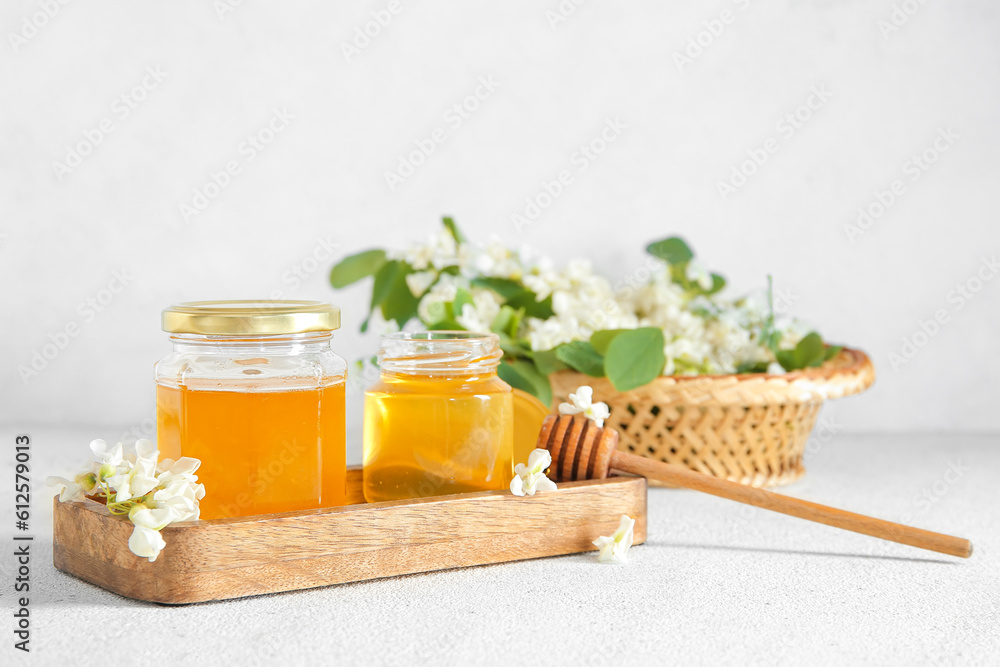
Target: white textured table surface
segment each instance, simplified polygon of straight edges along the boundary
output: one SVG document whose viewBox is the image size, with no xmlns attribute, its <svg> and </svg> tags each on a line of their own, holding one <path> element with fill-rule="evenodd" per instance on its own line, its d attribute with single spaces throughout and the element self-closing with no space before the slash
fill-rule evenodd
<svg viewBox="0 0 1000 667">
<path fill-rule="evenodd" d="M 807 476 L 784 493 L 972 539 L 976 551 L 970 561 L 940 556 L 686 491 L 650 489 L 648 543 L 633 548 L 629 566 L 600 566 L 590 554 L 418 575 L 226 602 L 172 608 L 132 602 L 58 572 L 51 566 L 51 510 L 43 476 L 68 471 L 66 462 L 81 459 L 94 429 L 32 429 L 35 486 L 31 583 L 31 654 L 14 651 L 12 633 L 5 628 L 0 663 L 43 665 L 72 662 L 121 665 L 470 664 L 622 665 L 627 664 L 998 664 L 1000 660 L 1000 521 L 1000 439 L 996 436 L 838 436 L 813 449 Z M 12 485 L 4 484 L 2 591 L 7 629 L 13 607 Z M 11 481 L 13 430 L 4 428 L 3 478 Z M 102 647 L 110 659 L 97 659 Z"/>
</svg>

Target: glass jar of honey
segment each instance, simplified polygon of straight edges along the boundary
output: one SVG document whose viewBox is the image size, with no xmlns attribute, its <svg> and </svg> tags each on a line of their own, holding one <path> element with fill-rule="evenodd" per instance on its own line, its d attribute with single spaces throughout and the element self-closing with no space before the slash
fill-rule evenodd
<svg viewBox="0 0 1000 667">
<path fill-rule="evenodd" d="M 507 488 L 513 476 L 513 412 L 511 387 L 496 375 L 501 356 L 498 335 L 457 331 L 434 331 L 419 333 L 399 333 L 383 336 L 379 353 L 380 378 L 365 395 L 363 492 L 367 502 L 373 502 Z"/>
<path fill-rule="evenodd" d="M 215 301 L 184 303 L 167 308 L 162 315 L 162 329 L 170 334 L 174 350 L 155 365 L 158 447 L 164 458 L 193 457 L 203 462 L 197 473 L 207 492 L 200 504 L 202 519 L 274 513 L 344 504 L 346 475 L 345 428 L 346 362 L 331 351 L 332 332 L 340 327 L 340 309 L 325 303 L 309 301 Z"/>
</svg>

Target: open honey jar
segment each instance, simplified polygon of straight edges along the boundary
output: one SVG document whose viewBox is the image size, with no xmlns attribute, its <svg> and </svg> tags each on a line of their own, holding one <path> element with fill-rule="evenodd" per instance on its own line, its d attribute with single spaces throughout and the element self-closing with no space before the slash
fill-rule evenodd
<svg viewBox="0 0 1000 667">
<path fill-rule="evenodd" d="M 158 446 L 162 456 L 176 459 L 182 455 L 202 460 L 198 475 L 207 492 L 200 504 L 203 519 L 272 513 L 344 504 L 346 475 L 345 422 L 346 363 L 331 350 L 332 332 L 340 327 L 340 309 L 318 301 L 214 301 L 183 303 L 163 310 L 162 329 L 170 334 L 174 350 L 155 365 Z"/>
<path fill-rule="evenodd" d="M 379 354 L 380 379 L 365 393 L 363 492 L 367 501 L 372 502 L 507 488 L 513 476 L 513 408 L 511 387 L 496 375 L 502 354 L 497 334 L 459 331 L 434 331 L 417 333 L 398 333 L 382 336 Z"/>
</svg>

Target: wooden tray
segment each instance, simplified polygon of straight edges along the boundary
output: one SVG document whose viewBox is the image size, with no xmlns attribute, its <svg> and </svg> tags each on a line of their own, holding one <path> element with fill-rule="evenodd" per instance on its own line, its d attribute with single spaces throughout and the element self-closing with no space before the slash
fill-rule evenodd
<svg viewBox="0 0 1000 667">
<path fill-rule="evenodd" d="M 287 591 L 415 573 L 568 554 L 594 550 L 593 539 L 616 531 L 622 513 L 635 519 L 634 544 L 646 541 L 646 479 L 631 477 L 564 483 L 556 490 L 525 498 L 498 491 L 366 504 L 361 494 L 361 470 L 349 469 L 347 482 L 349 506 L 259 516 L 179 523 L 162 529 L 166 547 L 154 563 L 134 555 L 126 546 L 133 526 L 125 519 L 111 515 L 103 504 L 90 500 L 64 503 L 54 500 L 54 565 L 58 569 L 123 596 L 164 604 L 183 604 Z"/>
</svg>

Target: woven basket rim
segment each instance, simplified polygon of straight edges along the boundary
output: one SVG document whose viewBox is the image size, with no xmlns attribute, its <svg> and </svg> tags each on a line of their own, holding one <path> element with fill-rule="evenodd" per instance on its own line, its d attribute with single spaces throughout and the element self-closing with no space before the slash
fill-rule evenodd
<svg viewBox="0 0 1000 667">
<path fill-rule="evenodd" d="M 595 387 L 595 393 L 617 399 L 646 397 L 663 402 L 685 401 L 699 403 L 707 401 L 723 404 L 771 404 L 787 402 L 816 402 L 862 393 L 874 383 L 875 371 L 868 354 L 860 350 L 844 347 L 837 356 L 818 367 L 798 370 L 782 374 L 755 373 L 716 375 L 683 375 L 660 376 L 648 384 L 623 392 L 616 391 L 607 379 L 588 376 L 573 370 L 562 370 L 550 376 L 556 398 L 563 389 L 582 379 L 578 384 L 589 384 Z"/>
<path fill-rule="evenodd" d="M 743 373 L 708 375 L 665 375 L 652 382 L 656 382 L 662 379 L 671 379 L 678 383 L 732 378 L 741 381 L 777 378 L 790 382 L 805 378 L 816 380 L 829 379 L 836 375 L 853 374 L 864 371 L 868 367 L 873 367 L 867 354 L 858 349 L 843 347 L 837 356 L 817 367 L 796 370 L 784 373 Z"/>
</svg>

